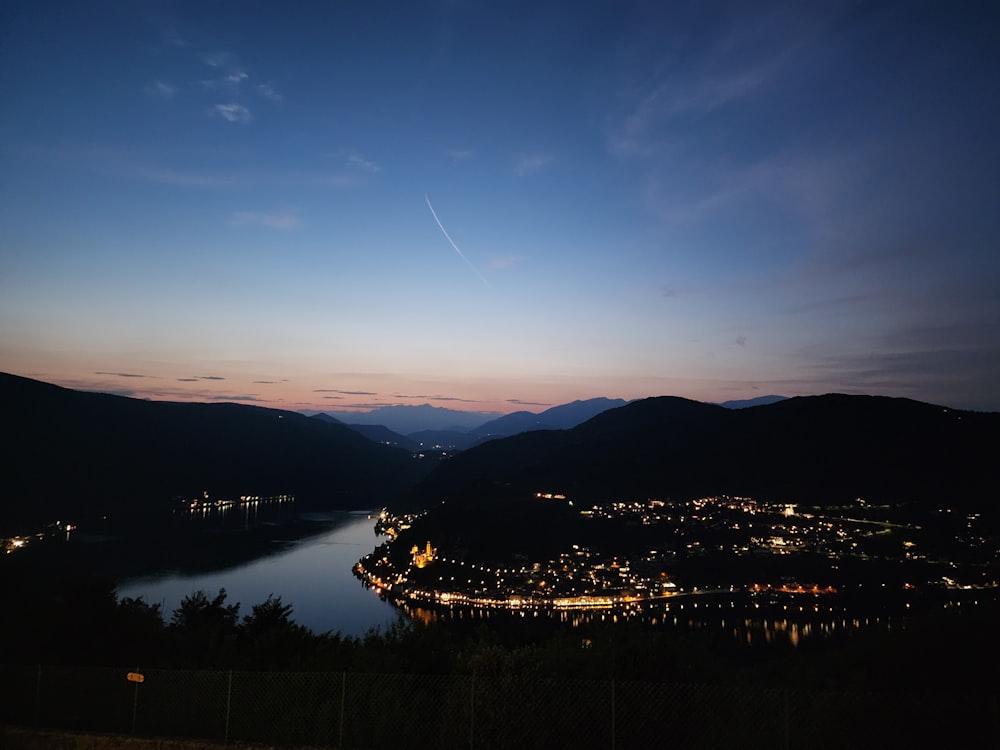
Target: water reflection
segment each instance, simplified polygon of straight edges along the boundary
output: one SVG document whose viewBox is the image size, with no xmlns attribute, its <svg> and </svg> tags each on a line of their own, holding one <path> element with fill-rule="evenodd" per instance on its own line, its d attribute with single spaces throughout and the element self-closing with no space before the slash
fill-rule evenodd
<svg viewBox="0 0 1000 750">
<path fill-rule="evenodd" d="M 175 525 L 188 525 L 195 524 L 202 528 L 251 528 L 263 523 L 279 523 L 286 522 L 294 516 L 294 494 L 280 494 L 267 496 L 245 495 L 234 498 L 212 499 L 206 491 L 201 497 L 190 499 L 180 499 L 175 502 L 171 515 Z"/>
<path fill-rule="evenodd" d="M 374 539 L 373 524 L 366 511 L 357 513 L 338 512 L 294 514 L 294 505 L 286 503 L 246 509 L 240 507 L 213 509 L 206 512 L 206 524 L 253 518 L 267 534 L 270 555 L 241 560 L 228 566 L 182 572 L 167 570 L 123 581 L 117 588 L 119 597 L 144 597 L 148 602 L 160 604 L 167 620 L 183 598 L 198 590 L 215 594 L 221 588 L 226 588 L 228 604 L 239 602 L 241 615 L 248 614 L 253 604 L 261 603 L 272 594 L 293 607 L 292 618 L 317 633 L 331 631 L 359 637 L 375 627 L 384 629 L 399 617 L 392 606 L 359 586 L 351 571 L 352 565 L 365 551 L 370 550 Z M 291 520 L 286 524 L 275 522 L 273 513 L 287 514 Z M 223 541 L 234 535 L 226 533 L 209 535 L 209 540 Z"/>
<path fill-rule="evenodd" d="M 749 597 L 734 597 L 723 601 L 665 605 L 653 608 L 592 611 L 559 611 L 542 608 L 515 611 L 484 608 L 415 606 L 403 603 L 397 605 L 411 618 L 424 624 L 470 620 L 496 621 L 500 623 L 511 619 L 546 618 L 564 626 L 574 628 L 601 623 L 640 623 L 653 628 L 682 631 L 716 630 L 750 646 L 787 644 L 795 648 L 808 641 L 823 641 L 865 630 L 879 629 L 887 631 L 906 628 L 914 614 L 907 601 L 884 607 L 880 611 L 854 615 L 848 606 L 841 604 L 791 607 L 787 605 L 755 602 Z M 978 600 L 949 596 L 933 604 L 944 608 L 979 604 Z"/>
</svg>

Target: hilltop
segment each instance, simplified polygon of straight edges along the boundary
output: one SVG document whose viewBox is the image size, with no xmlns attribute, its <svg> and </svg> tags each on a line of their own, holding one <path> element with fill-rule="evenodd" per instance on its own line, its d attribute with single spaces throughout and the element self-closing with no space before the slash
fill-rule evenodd
<svg viewBox="0 0 1000 750">
<path fill-rule="evenodd" d="M 2 493 L 4 525 L 46 523 L 67 515 L 78 521 L 108 515 L 139 518 L 152 513 L 177 496 L 197 496 L 208 490 L 215 497 L 226 495 L 292 493 L 308 507 L 361 508 L 381 505 L 409 488 L 427 469 L 404 450 L 377 444 L 345 426 L 313 419 L 295 412 L 228 403 L 207 404 L 146 401 L 119 396 L 76 391 L 8 374 L 0 374 L 0 396 L 11 437 L 5 450 L 0 487 Z"/>
</svg>

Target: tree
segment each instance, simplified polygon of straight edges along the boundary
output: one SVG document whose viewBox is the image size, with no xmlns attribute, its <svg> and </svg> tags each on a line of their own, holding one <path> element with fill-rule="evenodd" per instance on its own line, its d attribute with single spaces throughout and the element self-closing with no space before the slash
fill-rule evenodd
<svg viewBox="0 0 1000 750">
<path fill-rule="evenodd" d="M 295 623 L 291 618 L 293 606 L 283 604 L 280 597 L 270 595 L 265 601 L 253 606 L 250 614 L 244 617 L 239 634 L 241 658 L 248 669 L 287 669 L 303 665 L 314 650 L 315 638 L 309 629 Z"/>
<path fill-rule="evenodd" d="M 170 629 L 177 659 L 184 664 L 201 667 L 211 666 L 216 667 L 231 666 L 237 631 L 239 604 L 226 605 L 226 590 L 222 587 L 213 599 L 209 599 L 204 591 L 200 590 L 184 598 L 179 607 L 173 612 Z"/>
</svg>

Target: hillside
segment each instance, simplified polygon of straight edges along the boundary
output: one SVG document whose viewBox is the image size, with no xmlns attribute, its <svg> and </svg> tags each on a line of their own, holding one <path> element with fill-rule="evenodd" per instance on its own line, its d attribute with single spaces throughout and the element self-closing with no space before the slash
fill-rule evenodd
<svg viewBox="0 0 1000 750">
<path fill-rule="evenodd" d="M 749 495 L 792 502 L 839 502 L 860 496 L 876 502 L 957 502 L 968 507 L 992 506 L 997 477 L 993 466 L 1000 444 L 1000 414 L 965 412 L 904 399 L 835 395 L 786 399 L 772 404 L 736 410 L 672 397 L 646 399 L 604 412 L 571 430 L 533 432 L 485 443 L 440 466 L 410 495 L 413 505 L 428 505 L 444 500 L 474 503 L 487 486 L 491 494 L 523 495 L 537 491 L 561 492 L 582 501 L 672 496 L 683 497 L 717 494 Z"/>
<path fill-rule="evenodd" d="M 297 413 L 228 403 L 217 404 L 153 402 L 103 394 L 80 392 L 8 374 L 0 374 L 0 398 L 9 432 L 0 483 L 3 500 L 2 526 L 43 522 L 69 517 L 75 521 L 106 514 L 131 517 L 148 515 L 176 496 L 191 496 L 206 491 L 216 497 L 250 494 L 293 493 L 306 506 L 338 508 L 364 508 L 383 504 L 408 488 L 426 468 L 406 451 L 377 444 L 345 426 L 310 418 Z"/>
</svg>

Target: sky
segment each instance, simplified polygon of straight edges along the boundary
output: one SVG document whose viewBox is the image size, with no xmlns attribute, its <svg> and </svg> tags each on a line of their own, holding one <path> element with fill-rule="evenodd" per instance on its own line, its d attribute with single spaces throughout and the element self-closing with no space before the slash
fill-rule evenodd
<svg viewBox="0 0 1000 750">
<path fill-rule="evenodd" d="M 842 392 L 907 397 L 959 408 L 1000 411 L 1000 12 L 994 2 L 544 2 L 315 2 L 7 1 L 0 6 L 0 370 L 65 386 L 161 400 L 230 401 L 310 412 L 420 403 L 478 412 L 534 411 L 578 399 L 676 395 L 705 401 Z"/>
</svg>

